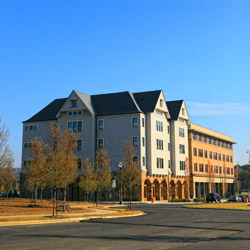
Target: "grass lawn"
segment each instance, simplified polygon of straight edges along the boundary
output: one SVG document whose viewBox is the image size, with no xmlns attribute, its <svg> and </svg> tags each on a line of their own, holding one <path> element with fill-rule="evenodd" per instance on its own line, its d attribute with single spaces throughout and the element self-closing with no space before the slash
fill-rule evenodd
<svg viewBox="0 0 250 250">
<path fill-rule="evenodd" d="M 194 208 L 205 208 L 222 209 L 231 209 L 246 210 L 250 210 L 250 205 L 249 203 L 245 203 L 241 202 L 242 203 L 210 203 L 204 204 L 190 205 L 186 205 L 183 207 Z"/>
<path fill-rule="evenodd" d="M 1 216 L 22 215 L 26 215 L 47 214 L 52 214 L 52 209 L 53 205 L 52 201 L 44 200 L 40 201 L 40 200 L 37 201 L 37 205 L 41 206 L 39 207 L 31 207 L 29 206 L 33 204 L 30 199 L 16 198 L 10 198 L 8 199 L 4 198 L 0 198 L 0 218 Z M 68 212 L 66 213 L 78 213 L 91 212 L 92 210 L 85 207 L 80 207 L 83 205 L 87 205 L 87 203 L 81 204 L 79 203 L 77 207 L 73 206 L 77 204 L 66 203 L 70 208 Z M 62 214 L 63 213 L 62 208 L 62 203 L 61 201 L 58 205 L 58 214 Z"/>
<path fill-rule="evenodd" d="M 141 213 L 141 211 L 131 211 L 124 209 L 112 208 L 113 205 L 109 205 L 99 204 L 96 208 L 96 204 L 92 203 L 82 202 L 67 202 L 68 210 L 66 214 L 62 209 L 62 201 L 58 206 L 58 211 L 57 213 L 58 217 L 52 218 L 52 201 L 43 200 L 42 202 L 38 200 L 37 204 L 41 207 L 29 207 L 33 204 L 30 199 L 14 198 L 4 199 L 0 199 L 0 222 L 22 221 L 45 220 L 57 220 L 71 218 L 78 218 L 83 216 L 82 214 L 96 211 L 96 209 L 102 210 L 98 214 L 93 214 L 92 216 L 102 217 L 115 216 L 122 216 L 137 215 Z M 19 216 L 19 215 L 23 217 L 2 218 L 1 216 Z M 112 210 L 114 212 L 109 213 L 103 210 Z M 44 214 L 48 215 L 50 216 L 40 216 Z M 90 216 L 91 215 L 87 214 L 84 217 Z M 34 215 L 30 218 L 29 215 Z M 75 215 L 79 213 L 79 216 Z"/>
</svg>

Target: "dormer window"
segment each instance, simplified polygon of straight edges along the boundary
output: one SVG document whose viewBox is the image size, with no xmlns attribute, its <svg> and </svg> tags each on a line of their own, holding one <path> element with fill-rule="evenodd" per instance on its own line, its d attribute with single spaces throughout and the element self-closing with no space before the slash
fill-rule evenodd
<svg viewBox="0 0 250 250">
<path fill-rule="evenodd" d="M 74 108 L 77 106 L 77 100 L 71 100 L 71 107 Z"/>
</svg>

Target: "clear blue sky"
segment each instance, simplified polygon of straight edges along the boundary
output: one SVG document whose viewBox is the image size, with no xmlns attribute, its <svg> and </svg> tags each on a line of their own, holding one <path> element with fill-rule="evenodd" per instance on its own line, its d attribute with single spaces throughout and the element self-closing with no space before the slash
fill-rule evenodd
<svg viewBox="0 0 250 250">
<path fill-rule="evenodd" d="M 231 136 L 238 143 L 235 147 L 235 163 L 243 164 L 248 160 L 246 150 L 250 148 L 250 4 L 249 0 L 233 1 L 228 0 L 174 1 L 133 1 L 81 1 L 2 1 L 0 11 L 0 81 L 1 85 L 0 98 L 0 116 L 11 132 L 10 145 L 16 159 L 16 167 L 21 165 L 22 121 L 28 119 L 54 99 L 68 96 L 73 89 L 89 94 L 97 94 L 129 90 L 133 92 L 162 89 L 167 100 L 185 99 L 192 122 Z"/>
</svg>

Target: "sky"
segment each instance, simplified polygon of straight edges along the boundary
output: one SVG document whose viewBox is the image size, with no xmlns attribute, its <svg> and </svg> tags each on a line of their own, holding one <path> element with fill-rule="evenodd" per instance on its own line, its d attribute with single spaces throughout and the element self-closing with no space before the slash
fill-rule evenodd
<svg viewBox="0 0 250 250">
<path fill-rule="evenodd" d="M 167 0 L 140 0 L 62 1 L 25 1 L 1 1 L 0 17 L 0 117 L 10 131 L 9 145 L 14 154 L 16 167 L 21 166 L 22 134 L 22 122 L 32 116 L 56 98 L 68 97 L 73 89 L 90 95 L 126 91 L 137 92 L 162 89 L 166 100 L 175 100 L 184 99 L 187 107 L 191 122 L 230 136 L 238 143 L 234 146 L 234 163 L 245 164 L 249 160 L 246 151 L 250 149 L 250 5 L 250 1 L 212 0 L 173 1 Z"/>
</svg>

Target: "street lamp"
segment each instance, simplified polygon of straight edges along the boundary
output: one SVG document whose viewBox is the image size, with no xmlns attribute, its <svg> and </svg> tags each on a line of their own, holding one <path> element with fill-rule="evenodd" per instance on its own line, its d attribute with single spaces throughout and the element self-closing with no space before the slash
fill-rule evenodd
<svg viewBox="0 0 250 250">
<path fill-rule="evenodd" d="M 119 162 L 118 166 L 120 169 L 120 204 L 123 204 L 122 197 L 122 171 L 121 173 L 122 169 L 122 162 Z"/>
</svg>

